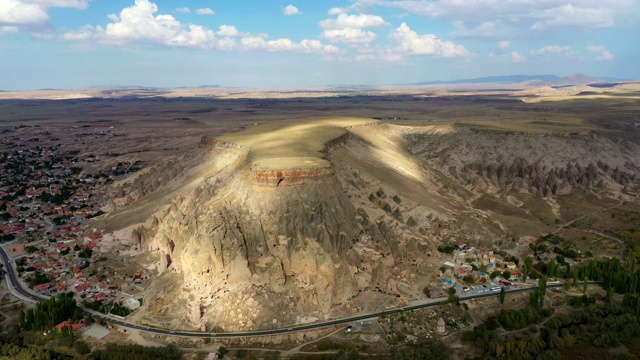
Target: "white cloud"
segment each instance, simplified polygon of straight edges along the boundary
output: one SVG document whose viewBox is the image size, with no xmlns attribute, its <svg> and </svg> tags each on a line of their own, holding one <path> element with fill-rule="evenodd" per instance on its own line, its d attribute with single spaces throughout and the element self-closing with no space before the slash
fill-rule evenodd
<svg viewBox="0 0 640 360">
<path fill-rule="evenodd" d="M 335 7 L 333 8 L 331 8 L 328 12 L 329 15 L 337 15 L 345 13 L 347 13 L 349 10 L 345 8 Z"/>
<path fill-rule="evenodd" d="M 196 13 L 200 15 L 214 15 L 215 13 L 212 9 L 208 8 L 201 8 L 196 10 Z"/>
<path fill-rule="evenodd" d="M 59 38 L 64 41 L 79 41 L 92 42 L 103 45 L 124 46 L 136 44 L 150 44 L 174 47 L 193 47 L 211 49 L 219 47 L 213 31 L 202 26 L 196 25 L 184 25 L 172 16 L 163 14 L 155 15 L 158 11 L 157 5 L 147 0 L 136 0 L 134 5 L 123 9 L 118 16 L 110 16 L 113 22 L 104 27 L 87 25 L 77 30 L 61 34 Z"/>
<path fill-rule="evenodd" d="M 252 35 L 240 32 L 232 25 L 221 25 L 217 32 L 197 24 L 183 24 L 171 15 L 163 14 L 156 14 L 158 10 L 157 5 L 147 0 L 136 0 L 134 5 L 123 9 L 118 16 L 113 15 L 113 22 L 104 27 L 87 25 L 77 30 L 58 35 L 58 40 L 69 41 L 90 42 L 102 45 L 120 46 L 143 45 L 158 45 L 170 47 L 185 47 L 206 49 L 229 50 L 238 49 L 274 52 L 281 51 L 315 54 L 332 54 L 339 53 L 340 49 L 333 45 L 326 45 L 317 40 L 303 40 L 299 42 L 288 39 L 265 40 L 266 34 Z"/>
<path fill-rule="evenodd" d="M 507 40 L 498 42 L 498 46 L 499 48 L 504 50 L 508 48 L 511 44 L 511 41 L 505 41 Z"/>
<path fill-rule="evenodd" d="M 146 0 L 136 0 L 134 5 L 123 9 L 117 19 L 119 20 L 108 24 L 106 28 L 96 27 L 94 31 L 94 39 L 101 43 L 115 45 L 121 45 L 133 43 L 151 43 L 169 46 L 177 46 L 211 48 L 215 47 L 215 35 L 213 31 L 197 25 L 191 25 L 185 26 L 172 16 L 162 14 L 154 16 L 158 9 L 156 5 Z"/>
<path fill-rule="evenodd" d="M 575 7 L 569 3 L 561 6 L 545 10 L 541 13 L 534 16 L 544 19 L 541 21 L 535 22 L 530 29 L 539 30 L 558 27 L 595 27 L 597 28 L 610 27 L 614 25 L 614 19 L 612 11 L 606 8 L 599 7 L 597 8 L 583 8 Z"/>
<path fill-rule="evenodd" d="M 322 37 L 332 42 L 341 43 L 368 43 L 374 40 L 377 36 L 376 34 L 370 31 L 365 31 L 361 29 L 355 28 L 345 28 L 341 29 L 327 29 L 323 31 Z"/>
<path fill-rule="evenodd" d="M 52 7 L 83 9 L 88 8 L 88 0 L 0 0 L 0 26 L 39 26 L 44 25 L 49 21 L 48 9 Z"/>
<path fill-rule="evenodd" d="M 324 29 L 332 29 L 355 28 L 379 27 L 387 24 L 382 17 L 375 15 L 362 14 L 354 15 L 349 15 L 341 12 L 336 19 L 327 19 L 320 21 L 319 25 Z"/>
<path fill-rule="evenodd" d="M 0 24 L 7 25 L 34 25 L 46 23 L 49 19 L 48 14 L 45 8 L 37 4 L 28 3 L 17 0 L 5 0 L 0 9 Z"/>
<path fill-rule="evenodd" d="M 29 0 L 25 2 L 35 3 L 47 8 L 52 7 L 60 7 L 69 8 L 84 9 L 88 8 L 89 4 L 89 0 Z"/>
<path fill-rule="evenodd" d="M 216 35 L 224 37 L 233 37 L 238 36 L 241 34 L 240 33 L 235 26 L 225 25 L 221 25 L 218 31 L 216 31 Z"/>
<path fill-rule="evenodd" d="M 511 29 L 517 28 L 524 29 L 547 29 L 560 26 L 565 27 L 593 27 L 597 28 L 613 26 L 617 18 L 629 18 L 631 22 L 637 22 L 639 0 L 582 0 L 578 1 L 558 0 L 415 0 L 359 0 L 360 2 L 375 6 L 396 7 L 418 15 L 433 18 L 467 22 L 471 24 L 478 24 L 489 21 L 503 24 L 506 28 L 502 34 L 506 34 Z"/>
<path fill-rule="evenodd" d="M 60 36 L 60 40 L 66 41 L 79 42 L 87 42 L 95 40 L 95 34 L 96 28 L 90 25 L 86 25 L 81 28 L 77 30 L 65 33 Z"/>
<path fill-rule="evenodd" d="M 322 37 L 332 42 L 339 43 L 347 43 L 351 44 L 368 43 L 376 39 L 377 35 L 371 31 L 366 31 L 362 29 L 373 27 L 378 27 L 389 24 L 381 17 L 376 15 L 361 14 L 355 15 L 349 15 L 345 13 L 339 13 L 335 19 L 326 19 L 319 22 L 319 24 L 323 29 Z"/>
<path fill-rule="evenodd" d="M 514 51 L 514 52 L 511 53 L 511 59 L 513 63 L 522 63 L 526 61 L 526 58 L 519 53 Z"/>
<path fill-rule="evenodd" d="M 299 15 L 303 13 L 295 6 L 290 4 L 283 9 L 283 14 L 286 16 L 290 16 Z"/>
<path fill-rule="evenodd" d="M 470 55 L 469 51 L 462 46 L 449 41 L 440 40 L 436 35 L 432 34 L 418 35 L 415 31 L 411 30 L 406 23 L 402 23 L 398 28 L 391 31 L 390 38 L 397 43 L 400 51 L 407 55 L 431 55 L 443 57 L 464 57 Z"/>
<path fill-rule="evenodd" d="M 560 46 L 552 45 L 550 46 L 546 46 L 542 48 L 536 50 L 532 50 L 530 54 L 538 56 L 553 55 L 568 56 L 572 56 L 575 54 L 569 46 Z"/>
<path fill-rule="evenodd" d="M 192 11 L 187 7 L 178 7 L 180 8 L 176 8 L 175 11 L 181 13 L 189 13 Z"/>
<path fill-rule="evenodd" d="M 586 47 L 586 49 L 592 52 L 594 52 L 598 54 L 596 60 L 613 60 L 615 57 L 615 55 L 608 51 L 605 47 L 596 45 L 590 45 Z"/>
<path fill-rule="evenodd" d="M 298 43 L 286 38 L 266 41 L 264 38 L 255 36 L 249 36 L 241 39 L 240 42 L 244 50 L 261 50 L 271 52 L 284 52 L 286 51 L 293 52 L 319 54 L 332 54 L 339 53 L 340 49 L 333 45 L 325 45 L 317 40 L 303 40 Z"/>
</svg>

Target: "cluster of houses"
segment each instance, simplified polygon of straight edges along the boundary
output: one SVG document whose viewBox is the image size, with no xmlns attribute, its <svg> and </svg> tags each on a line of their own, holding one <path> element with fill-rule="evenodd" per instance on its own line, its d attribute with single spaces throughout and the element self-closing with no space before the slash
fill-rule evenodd
<svg viewBox="0 0 640 360">
<path fill-rule="evenodd" d="M 87 233 L 85 224 L 88 218 L 102 214 L 101 207 L 105 206 L 106 184 L 117 177 L 125 176 L 127 172 L 138 170 L 131 163 L 122 162 L 111 168 L 94 175 L 83 174 L 82 163 L 99 161 L 92 155 L 87 155 L 85 159 L 79 159 L 79 151 L 61 151 L 55 146 L 43 146 L 43 141 L 21 142 L 18 146 L 15 141 L 3 139 L 2 144 L 8 149 L 0 154 L 0 242 L 16 241 L 6 247 L 14 256 L 21 278 L 32 285 L 32 291 L 45 296 L 57 295 L 73 291 L 87 300 L 97 303 L 108 302 L 118 287 L 105 281 L 105 276 L 100 277 L 97 273 L 103 273 L 103 267 L 91 252 L 102 239 L 101 235 Z"/>
<path fill-rule="evenodd" d="M 442 273 L 442 282 L 454 288 L 457 279 L 459 281 L 470 277 L 476 282 L 488 282 L 492 281 L 492 273 L 499 272 L 501 277 L 507 277 L 511 280 L 521 278 L 523 274 L 518 268 L 517 264 L 511 261 L 506 261 L 502 256 L 495 254 L 493 250 L 484 248 L 478 249 L 471 247 L 466 244 L 461 244 L 453 253 L 450 261 L 443 262 Z M 504 275 L 507 271 L 509 276 Z"/>
<path fill-rule="evenodd" d="M 117 290 L 117 286 L 101 282 L 97 275 L 90 276 L 87 267 L 91 260 L 92 254 L 86 250 L 93 249 L 101 239 L 101 235 L 90 234 L 82 237 L 82 240 L 72 239 L 50 242 L 54 237 L 38 243 L 26 247 L 39 249 L 27 254 L 17 260 L 17 264 L 21 264 L 18 268 L 21 278 L 27 282 L 34 278 L 36 272 L 40 275 L 39 279 L 46 279 L 50 281 L 33 285 L 33 291 L 43 296 L 59 295 L 71 291 L 85 296 L 95 302 L 101 302 L 107 300 L 110 293 Z"/>
</svg>

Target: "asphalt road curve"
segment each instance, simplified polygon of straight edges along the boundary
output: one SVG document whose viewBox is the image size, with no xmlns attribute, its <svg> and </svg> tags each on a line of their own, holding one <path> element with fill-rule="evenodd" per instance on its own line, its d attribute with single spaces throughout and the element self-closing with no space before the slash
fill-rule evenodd
<svg viewBox="0 0 640 360">
<path fill-rule="evenodd" d="M 191 338 L 228 338 L 251 337 L 275 335 L 315 329 L 337 325 L 346 324 L 353 322 L 399 313 L 432 307 L 436 307 L 441 304 L 446 302 L 446 299 L 441 301 L 433 302 L 396 308 L 373 313 L 302 325 L 291 326 L 286 328 L 240 332 L 211 333 L 161 329 L 152 327 L 129 323 L 95 311 L 87 309 L 83 309 L 85 313 L 125 328 L 134 329 L 151 333 Z M 46 301 L 48 297 L 41 297 L 27 291 L 22 287 L 17 278 L 8 256 L 4 248 L 0 246 L 0 255 L 2 256 L 5 270 L 6 270 L 14 290 L 22 296 L 36 302 Z M 461 301 L 499 296 L 499 292 L 490 292 L 492 293 L 479 294 L 461 298 Z M 508 293 L 518 293 L 531 291 L 538 288 L 534 286 L 529 288 L 513 289 L 509 290 Z M 552 288 L 563 287 L 565 284 L 548 284 L 546 288 Z"/>
</svg>

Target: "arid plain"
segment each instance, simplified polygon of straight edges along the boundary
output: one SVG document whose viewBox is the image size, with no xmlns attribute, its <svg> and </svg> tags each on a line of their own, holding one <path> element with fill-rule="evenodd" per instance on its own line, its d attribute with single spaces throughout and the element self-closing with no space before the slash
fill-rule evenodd
<svg viewBox="0 0 640 360">
<path fill-rule="evenodd" d="M 591 259 L 626 256 L 640 239 L 636 230 L 640 212 L 640 83 L 623 83 L 558 87 L 484 86 L 345 88 L 317 88 L 267 91 L 247 89 L 129 89 L 16 93 L 0 92 L 0 151 L 16 156 L 27 150 L 42 154 L 50 150 L 63 159 L 58 170 L 70 169 L 75 193 L 41 218 L 42 224 L 27 214 L 25 198 L 8 222 L 37 223 L 31 231 L 17 231 L 15 244 L 43 253 L 45 269 L 53 233 L 66 226 L 77 233 L 59 239 L 92 249 L 79 276 L 72 263 L 82 256 L 70 253 L 69 267 L 43 272 L 51 282 L 71 289 L 94 277 L 112 291 L 95 303 L 107 310 L 140 299 L 140 305 L 126 311 L 125 321 L 175 331 L 226 332 L 278 329 L 409 306 L 454 294 L 463 299 L 469 286 L 493 283 L 507 271 L 517 278 L 527 256 L 543 263 L 560 253 L 547 249 L 558 247 L 573 267 Z M 511 304 L 498 305 L 496 299 L 471 300 L 466 308 L 447 307 L 404 315 L 395 324 L 382 318 L 374 329 L 359 324 L 357 336 L 341 334 L 323 339 L 329 350 L 366 348 L 381 355 L 391 346 L 443 338 L 436 330 L 438 317 L 445 317 L 454 329 L 469 329 L 485 320 L 499 306 L 517 308 L 528 301 L 515 295 Z M 281 336 L 262 341 L 285 351 L 326 334 L 319 330 L 313 334 Z M 80 190 L 99 194 L 92 213 L 70 203 Z M 459 355 L 477 351 L 461 342 L 458 330 L 447 331 Z M 94 291 L 78 292 L 78 301 L 93 301 Z M 560 294 L 551 294 L 547 300 L 562 307 Z M 245 339 L 227 345 L 255 344 Z M 175 341 L 157 335 L 155 342 Z M 307 352 L 327 350 L 309 345 Z M 23 273 L 26 283 L 34 275 Z"/>
</svg>

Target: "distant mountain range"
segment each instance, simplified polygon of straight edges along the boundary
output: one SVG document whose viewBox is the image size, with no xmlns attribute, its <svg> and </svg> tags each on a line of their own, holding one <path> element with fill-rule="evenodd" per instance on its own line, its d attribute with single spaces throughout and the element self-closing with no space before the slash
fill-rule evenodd
<svg viewBox="0 0 640 360">
<path fill-rule="evenodd" d="M 614 82 L 617 81 L 625 81 L 627 80 L 608 77 L 593 77 L 578 73 L 574 73 L 563 77 L 548 74 L 542 75 L 505 75 L 491 76 L 467 79 L 462 79 L 447 81 L 428 81 L 413 83 L 409 85 L 428 85 L 461 84 L 486 84 L 490 83 L 497 84 L 524 84 L 532 86 L 562 86 L 579 85 L 595 83 L 606 81 Z"/>
</svg>

